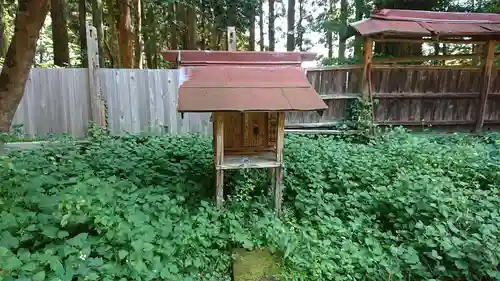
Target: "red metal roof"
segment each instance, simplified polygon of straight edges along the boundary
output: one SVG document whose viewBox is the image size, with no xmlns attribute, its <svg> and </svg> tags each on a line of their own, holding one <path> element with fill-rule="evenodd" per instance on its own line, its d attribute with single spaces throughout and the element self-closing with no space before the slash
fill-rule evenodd
<svg viewBox="0 0 500 281">
<path fill-rule="evenodd" d="M 185 112 L 243 111 L 306 111 L 323 110 L 328 108 L 308 81 L 303 70 L 299 67 L 285 66 L 244 66 L 225 65 L 221 66 L 204 66 L 184 68 L 186 79 L 179 89 L 178 112 Z"/>
<path fill-rule="evenodd" d="M 285 65 L 292 65 L 299 66 L 304 61 L 313 61 L 317 54 L 305 52 L 265 52 L 243 51 L 234 52 L 222 51 L 206 51 L 184 50 L 171 50 L 162 53 L 165 60 L 173 62 L 179 61 L 182 66 L 220 65 L 257 65 L 262 66 Z"/>
<path fill-rule="evenodd" d="M 352 24 L 352 27 L 358 31 L 363 36 L 381 35 L 400 36 L 412 36 L 416 37 L 429 36 L 439 36 L 454 37 L 452 36 L 466 37 L 479 35 L 494 36 L 500 36 L 500 14 L 486 13 L 468 13 L 401 10 L 384 9 L 373 11 L 370 18 Z"/>
</svg>

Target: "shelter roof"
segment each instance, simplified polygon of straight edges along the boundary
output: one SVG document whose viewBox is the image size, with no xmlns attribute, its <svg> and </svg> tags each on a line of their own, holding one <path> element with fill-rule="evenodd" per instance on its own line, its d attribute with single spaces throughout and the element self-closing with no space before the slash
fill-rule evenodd
<svg viewBox="0 0 500 281">
<path fill-rule="evenodd" d="M 182 69 L 187 80 L 179 87 L 178 112 L 247 111 L 306 111 L 323 110 L 328 108 L 309 82 L 302 68 L 291 66 L 275 66 L 271 67 L 253 66 L 229 66 L 203 66 L 186 68 Z"/>
<path fill-rule="evenodd" d="M 308 81 L 304 71 L 300 66 L 301 62 L 305 60 L 314 60 L 315 54 L 308 53 L 284 52 L 235 52 L 213 51 L 170 51 L 164 53 L 164 59 L 171 61 L 176 61 L 181 65 L 179 95 L 177 110 L 181 112 L 252 111 L 310 111 L 323 110 L 328 108 L 324 102 Z"/>
<path fill-rule="evenodd" d="M 476 36 L 491 37 L 500 37 L 500 14 L 486 13 L 470 13 L 448 12 L 420 11 L 412 10 L 382 9 L 373 11 L 370 18 L 350 24 L 360 35 L 366 36 L 405 37 L 472 37 Z"/>
</svg>

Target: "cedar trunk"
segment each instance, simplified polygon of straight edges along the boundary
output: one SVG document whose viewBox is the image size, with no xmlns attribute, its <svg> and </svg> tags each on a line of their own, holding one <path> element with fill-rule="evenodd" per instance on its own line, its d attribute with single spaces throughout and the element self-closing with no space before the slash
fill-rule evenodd
<svg viewBox="0 0 500 281">
<path fill-rule="evenodd" d="M 106 46 L 107 53 L 110 60 L 110 66 L 114 68 L 119 68 L 121 65 L 121 60 L 119 48 L 118 37 L 118 23 L 120 18 L 119 11 L 117 11 L 117 6 L 114 0 L 106 0 L 106 7 L 108 11 L 106 19 L 109 28 L 106 39 L 102 41 L 105 42 Z"/>
<path fill-rule="evenodd" d="M 187 28 L 187 40 L 186 45 L 188 50 L 196 50 L 197 48 L 197 32 L 196 15 L 196 11 L 194 7 L 192 6 L 188 6 L 186 10 Z"/>
<path fill-rule="evenodd" d="M 251 51 L 255 51 L 255 40 L 256 36 L 255 32 L 256 24 L 256 15 L 254 14 L 252 14 L 252 16 L 250 20 L 250 32 L 248 50 Z"/>
<path fill-rule="evenodd" d="M 86 15 L 87 11 L 86 6 L 86 0 L 79 0 L 78 12 L 79 14 L 79 36 L 80 50 L 80 54 L 81 66 L 84 68 L 88 67 L 87 53 L 86 32 Z"/>
<path fill-rule="evenodd" d="M 287 51 L 294 51 L 295 47 L 295 25 L 294 27 L 295 21 L 295 0 L 288 0 L 288 5 L 287 26 Z"/>
<path fill-rule="evenodd" d="M 275 51 L 275 11 L 274 6 L 275 0 L 268 0 L 269 6 L 269 24 L 268 28 L 269 44 L 269 51 Z"/>
<path fill-rule="evenodd" d="M 4 15 L 4 0 L 0 0 L 0 58 L 3 58 L 5 54 L 5 41 L 6 43 L 5 36 Z"/>
<path fill-rule="evenodd" d="M 54 60 L 54 65 L 63 67 L 68 66 L 70 62 L 69 43 L 68 29 L 67 22 L 67 18 L 65 10 L 66 6 L 66 0 L 51 0 L 51 8 L 52 30 Z"/>
<path fill-rule="evenodd" d="M 134 0 L 134 35 L 134 52 L 135 50 L 134 57 L 134 64 L 136 68 L 141 68 L 143 67 L 142 44 L 142 18 L 141 14 L 142 10 L 142 1 L 140 0 Z"/>
<path fill-rule="evenodd" d="M 133 68 L 133 45 L 131 17 L 130 0 L 119 0 L 118 2 L 120 14 L 118 29 L 119 29 L 119 50 L 121 59 L 122 67 L 125 68 Z"/>
<path fill-rule="evenodd" d="M 18 11 L 15 21 L 15 30 L 5 59 L 4 66 L 0 75 L 0 131 L 6 132 L 10 130 L 11 123 L 17 109 L 18 105 L 22 98 L 24 93 L 24 89 L 35 57 L 36 46 L 39 36 L 40 30 L 43 25 L 48 12 L 50 8 L 50 0 L 19 0 Z"/>
<path fill-rule="evenodd" d="M 263 14 L 264 14 L 263 8 L 264 2 L 263 0 L 260 0 L 259 13 L 259 43 L 260 51 L 264 51 L 265 50 L 264 39 L 264 18 Z"/>
<path fill-rule="evenodd" d="M 341 29 L 339 35 L 338 60 L 342 61 L 345 59 L 346 45 L 347 22 L 348 16 L 348 1 L 346 0 L 341 0 L 340 5 L 340 13 Z"/>
</svg>

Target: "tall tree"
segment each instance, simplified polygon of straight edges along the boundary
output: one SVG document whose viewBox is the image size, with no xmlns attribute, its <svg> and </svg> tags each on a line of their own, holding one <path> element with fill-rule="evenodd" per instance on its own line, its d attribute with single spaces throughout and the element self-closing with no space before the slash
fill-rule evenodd
<svg viewBox="0 0 500 281">
<path fill-rule="evenodd" d="M 51 0 L 51 8 L 52 30 L 53 47 L 54 59 L 54 65 L 63 67 L 70 65 L 69 41 L 67 20 L 66 7 L 66 0 Z"/>
<path fill-rule="evenodd" d="M 295 5 L 296 1 L 294 0 L 288 0 L 287 24 L 287 51 L 294 51 L 295 47 Z"/>
<path fill-rule="evenodd" d="M 142 48 L 143 43 L 142 40 L 142 14 L 141 16 L 142 9 L 142 1 L 140 0 L 134 0 L 134 66 L 137 68 L 142 68 L 143 63 Z"/>
<path fill-rule="evenodd" d="M 256 31 L 255 33 L 256 25 L 256 16 L 255 11 L 253 14 L 252 12 L 252 16 L 250 20 L 250 32 L 248 50 L 251 51 L 255 51 Z"/>
<path fill-rule="evenodd" d="M 81 65 L 84 69 L 88 66 L 87 55 L 86 31 L 86 15 L 87 13 L 86 0 L 78 0 L 79 28 L 79 35 L 80 55 Z"/>
<path fill-rule="evenodd" d="M 106 45 L 107 54 L 110 61 L 110 66 L 116 68 L 120 67 L 122 65 L 121 61 L 121 54 L 119 44 L 118 24 L 120 21 L 120 12 L 116 3 L 114 0 L 105 0 L 106 8 L 107 12 L 106 19 L 108 27 L 107 37 L 103 41 Z"/>
<path fill-rule="evenodd" d="M 364 11 L 365 9 L 363 0 L 355 0 L 355 20 L 358 21 L 362 19 L 363 17 Z M 359 58 L 362 56 L 362 46 L 363 44 L 362 37 L 356 34 L 355 38 L 354 55 Z"/>
<path fill-rule="evenodd" d="M 259 5 L 259 45 L 260 51 L 264 51 L 265 50 L 264 39 L 264 13 L 263 8 L 264 4 L 264 0 L 260 0 Z"/>
<path fill-rule="evenodd" d="M 269 8 L 269 18 L 268 28 L 269 46 L 269 51 L 275 51 L 275 6 L 275 0 L 268 0 Z"/>
<path fill-rule="evenodd" d="M 305 17 L 304 0 L 299 0 L 299 17 L 297 25 L 297 31 L 296 46 L 298 47 L 299 51 L 304 51 L 304 41 L 305 27 L 303 23 Z"/>
<path fill-rule="evenodd" d="M 340 3 L 340 25 L 338 53 L 338 59 L 341 61 L 345 59 L 346 45 L 347 24 L 348 14 L 348 0 L 341 0 Z"/>
<path fill-rule="evenodd" d="M 328 53 L 328 58 L 331 59 L 332 59 L 333 55 L 333 33 L 331 29 L 330 28 L 326 28 L 326 37 Z M 333 0 L 328 0 L 327 20 L 328 22 L 332 22 L 333 20 L 333 11 L 334 5 Z"/>
<path fill-rule="evenodd" d="M 186 10 L 187 31 L 186 44 L 187 49 L 192 50 L 198 49 L 197 48 L 197 22 L 196 24 L 197 19 L 196 10 L 194 6 L 193 5 L 189 5 Z"/>
<path fill-rule="evenodd" d="M 50 8 L 50 0 L 18 0 L 18 10 L 15 20 L 15 31 L 5 58 L 5 62 L 0 75 L 0 131 L 4 132 L 9 131 L 13 117 L 23 96 L 26 83 L 29 73 L 35 57 L 35 52 L 40 30 L 44 23 L 46 17 Z"/>
<path fill-rule="evenodd" d="M 5 54 L 4 49 L 5 51 L 5 41 L 6 43 L 5 36 L 6 38 L 5 34 L 4 17 L 4 0 L 0 0 L 0 58 L 3 58 Z"/>
<path fill-rule="evenodd" d="M 133 68 L 133 42 L 132 38 L 133 32 L 132 33 L 131 14 L 131 0 L 120 0 L 116 3 L 118 3 L 120 13 L 118 29 L 119 29 L 119 48 L 122 66 L 124 68 Z"/>
</svg>

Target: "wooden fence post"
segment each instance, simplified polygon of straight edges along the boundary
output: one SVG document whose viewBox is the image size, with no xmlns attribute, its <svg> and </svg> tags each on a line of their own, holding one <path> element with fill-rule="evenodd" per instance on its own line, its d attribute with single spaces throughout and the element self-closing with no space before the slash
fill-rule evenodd
<svg viewBox="0 0 500 281">
<path fill-rule="evenodd" d="M 88 72 L 89 90 L 91 106 L 91 115 L 92 121 L 101 126 L 105 127 L 106 125 L 105 117 L 104 100 L 101 94 L 97 73 L 97 69 L 99 69 L 99 59 L 98 42 L 97 31 L 95 27 L 87 23 L 86 30 L 86 35 L 88 58 Z"/>
<path fill-rule="evenodd" d="M 494 63 L 494 57 L 496 40 L 489 40 L 484 47 L 483 58 L 481 62 L 482 70 L 481 80 L 480 85 L 480 93 L 478 106 L 477 111 L 475 130 L 476 133 L 481 133 L 483 128 L 485 111 L 486 111 L 487 102 L 489 91 L 490 93 L 492 68 Z"/>
</svg>

